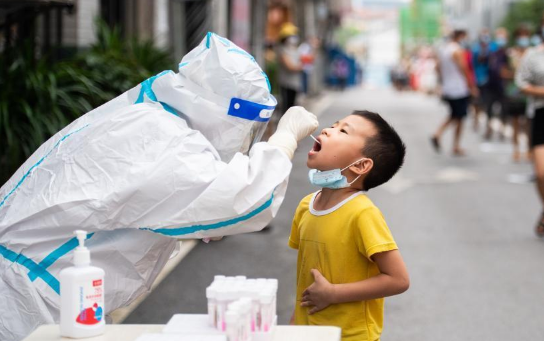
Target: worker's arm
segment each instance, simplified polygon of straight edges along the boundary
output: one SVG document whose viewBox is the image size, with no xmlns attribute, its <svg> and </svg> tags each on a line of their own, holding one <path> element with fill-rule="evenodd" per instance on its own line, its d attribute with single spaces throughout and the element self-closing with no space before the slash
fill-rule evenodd
<svg viewBox="0 0 544 341">
<path fill-rule="evenodd" d="M 306 289 L 302 295 L 301 306 L 310 307 L 309 314 L 312 314 L 324 309 L 332 304 L 356 302 L 396 295 L 405 292 L 409 287 L 409 278 L 407 270 L 399 250 L 393 250 L 374 254 L 371 258 L 377 265 L 380 271 L 380 274 L 362 281 L 342 284 L 332 284 L 316 269 L 311 270 L 315 282 Z"/>
</svg>

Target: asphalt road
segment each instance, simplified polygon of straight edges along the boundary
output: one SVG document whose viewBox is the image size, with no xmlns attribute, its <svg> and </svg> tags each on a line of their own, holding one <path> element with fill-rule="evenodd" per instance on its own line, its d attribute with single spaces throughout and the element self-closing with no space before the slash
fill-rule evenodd
<svg viewBox="0 0 544 341">
<path fill-rule="evenodd" d="M 443 138 L 443 154 L 436 154 L 430 147 L 429 136 L 447 115 L 447 109 L 438 99 L 419 94 L 395 92 L 391 90 L 364 90 L 359 88 L 331 94 L 329 105 L 320 112 L 320 127 L 326 127 L 356 109 L 366 109 L 380 113 L 399 131 L 408 148 L 406 164 L 397 176 L 387 184 L 367 193 L 383 213 L 406 261 L 411 278 L 411 287 L 405 294 L 386 299 L 385 326 L 382 340 L 544 340 L 544 241 L 537 238 L 533 230 L 541 208 L 532 183 L 524 183 L 523 178 L 532 172 L 529 163 L 512 163 L 510 144 L 504 141 L 484 142 L 481 137 L 483 130 L 476 134 L 468 123 L 462 141 L 469 155 L 462 158 L 451 156 L 451 130 Z M 295 284 L 296 252 L 287 246 L 292 216 L 301 198 L 315 190 L 307 181 L 306 156 L 312 142 L 307 138 L 296 153 L 287 196 L 270 228 L 262 232 L 226 238 L 222 241 L 209 244 L 199 243 L 145 301 L 123 323 L 166 323 L 174 313 L 204 313 L 206 309 L 205 288 L 216 274 L 279 278 L 278 316 L 280 324 L 286 324 L 293 310 Z"/>
</svg>

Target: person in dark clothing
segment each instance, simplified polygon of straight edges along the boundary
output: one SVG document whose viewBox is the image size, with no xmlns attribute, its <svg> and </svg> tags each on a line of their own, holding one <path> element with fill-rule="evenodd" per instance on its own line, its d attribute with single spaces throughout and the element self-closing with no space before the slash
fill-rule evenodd
<svg viewBox="0 0 544 341">
<path fill-rule="evenodd" d="M 488 98 L 486 111 L 488 116 L 485 139 L 489 140 L 492 136 L 492 131 L 491 122 L 495 112 L 496 106 L 500 107 L 500 116 L 504 128 L 504 105 L 505 91 L 503 81 L 503 74 L 500 72 L 508 66 L 507 46 L 508 40 L 508 32 L 503 27 L 496 30 L 495 43 L 498 49 L 489 55 L 488 66 L 489 69 L 487 87 L 487 92 Z M 503 137 L 502 132 L 500 137 Z"/>
</svg>

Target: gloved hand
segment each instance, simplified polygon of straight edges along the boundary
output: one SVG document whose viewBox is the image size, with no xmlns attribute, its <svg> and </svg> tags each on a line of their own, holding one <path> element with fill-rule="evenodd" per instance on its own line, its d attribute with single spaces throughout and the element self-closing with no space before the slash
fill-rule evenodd
<svg viewBox="0 0 544 341">
<path fill-rule="evenodd" d="M 272 145 L 276 146 L 286 153 L 289 158 L 292 159 L 299 141 L 308 136 L 316 130 L 318 126 L 318 122 L 317 117 L 300 106 L 295 106 L 288 109 L 279 122 L 275 133 L 269 138 L 268 143 Z"/>
</svg>

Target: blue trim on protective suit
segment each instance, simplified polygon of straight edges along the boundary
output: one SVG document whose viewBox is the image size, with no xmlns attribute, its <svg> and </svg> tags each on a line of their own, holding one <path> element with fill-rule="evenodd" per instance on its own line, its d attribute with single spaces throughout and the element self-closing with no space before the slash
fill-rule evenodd
<svg viewBox="0 0 544 341">
<path fill-rule="evenodd" d="M 56 262 L 57 260 L 73 250 L 79 245 L 79 243 L 76 237 L 74 237 L 53 251 L 42 260 L 39 264 L 42 267 L 36 271 L 32 271 L 28 273 L 29 279 L 33 282 L 36 278 L 40 276 L 42 272 Z M 90 239 L 95 233 L 88 233 L 86 239 L 86 240 Z"/>
<path fill-rule="evenodd" d="M 4 205 L 6 201 L 13 193 L 26 179 L 34 169 L 35 168 L 39 166 L 51 153 L 55 148 L 57 148 L 60 143 L 73 134 L 75 134 L 90 125 L 88 124 L 81 128 L 66 135 L 59 140 L 48 153 L 44 156 L 35 164 L 27 171 L 17 184 L 3 199 L 0 203 L 0 208 Z"/>
<path fill-rule="evenodd" d="M 158 74 L 149 78 L 141 83 L 141 89 L 137 99 L 134 104 L 144 103 L 144 93 L 151 101 L 160 103 L 165 110 L 174 115 L 178 116 L 176 110 L 169 105 L 165 103 L 158 100 L 153 90 L 152 89 L 152 85 L 155 80 L 160 77 L 172 71 L 170 70 L 165 70 Z"/>
<path fill-rule="evenodd" d="M 146 228 L 140 228 L 141 230 L 145 230 L 169 236 L 179 236 L 188 234 L 200 231 L 216 229 L 236 224 L 250 219 L 263 211 L 271 206 L 274 197 L 274 193 L 272 193 L 271 197 L 264 203 L 260 206 L 254 210 L 243 216 L 225 221 L 207 225 L 196 225 L 185 227 L 175 228 L 171 229 L 163 228 L 156 229 Z"/>
<path fill-rule="evenodd" d="M 208 32 L 206 36 L 206 43 L 205 45 L 208 50 L 210 47 L 210 43 L 212 36 L 214 36 L 227 47 L 231 46 L 231 42 L 227 39 L 218 35 L 218 34 L 212 32 Z"/>
<path fill-rule="evenodd" d="M 245 51 L 241 49 L 237 48 L 231 48 L 226 51 L 228 52 L 234 52 L 238 54 L 242 55 L 249 58 L 251 60 L 256 63 L 256 61 L 254 57 L 252 55 Z"/>
<path fill-rule="evenodd" d="M 264 71 L 261 71 L 261 72 L 265 79 L 267 83 L 268 89 L 271 93 L 271 85 L 268 77 Z"/>
<path fill-rule="evenodd" d="M 4 246 L 0 244 L 0 255 L 6 259 L 15 263 L 21 264 L 32 272 L 35 272 L 39 274 L 38 276 L 47 284 L 58 294 L 60 294 L 60 284 L 58 280 L 50 273 L 32 260 L 22 254 L 18 254 L 15 252 L 8 249 Z"/>
<path fill-rule="evenodd" d="M 206 39 L 206 48 L 208 48 L 209 50 L 210 46 L 210 42 L 212 34 L 212 32 L 207 32 Z"/>
</svg>

